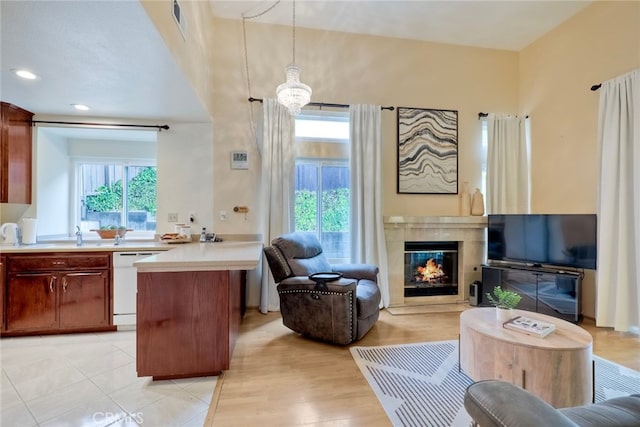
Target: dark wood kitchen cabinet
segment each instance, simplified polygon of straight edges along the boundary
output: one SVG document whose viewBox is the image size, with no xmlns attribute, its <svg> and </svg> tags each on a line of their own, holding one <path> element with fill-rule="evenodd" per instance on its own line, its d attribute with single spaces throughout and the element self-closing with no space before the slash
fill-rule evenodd
<svg viewBox="0 0 640 427">
<path fill-rule="evenodd" d="M 7 280 L 7 317 L 6 322 L 8 331 L 20 331 L 25 332 L 57 329 L 58 322 L 57 309 L 57 286 L 54 273 L 43 272 L 41 273 L 9 273 Z"/>
<path fill-rule="evenodd" d="M 60 296 L 59 312 L 61 329 L 76 329 L 83 328 L 89 325 L 96 327 L 108 326 L 111 317 L 109 310 L 109 270 L 97 271 L 73 272 L 60 274 L 62 290 Z"/>
<path fill-rule="evenodd" d="M 32 174 L 32 123 L 33 113 L 3 101 L 0 105 L 1 118 L 0 145 L 0 203 L 31 204 Z"/>
<path fill-rule="evenodd" d="M 239 270 L 192 271 L 166 272 L 142 272 L 138 271 L 137 292 L 136 367 L 138 377 L 152 376 L 154 380 L 216 375 L 228 369 L 242 319 L 241 308 L 241 294 L 246 281 L 246 272 Z"/>
<path fill-rule="evenodd" d="M 111 253 L 86 253 L 80 254 L 58 253 L 54 254 L 14 254 L 6 256 L 6 278 L 3 289 L 4 305 L 4 313 L 2 335 L 25 335 L 39 333 L 60 333 L 116 330 L 112 325 L 111 278 Z"/>
<path fill-rule="evenodd" d="M 4 321 L 5 317 L 5 297 L 4 297 L 6 286 L 5 287 L 6 275 L 6 258 L 3 254 L 0 258 L 0 331 L 3 330 Z"/>
</svg>

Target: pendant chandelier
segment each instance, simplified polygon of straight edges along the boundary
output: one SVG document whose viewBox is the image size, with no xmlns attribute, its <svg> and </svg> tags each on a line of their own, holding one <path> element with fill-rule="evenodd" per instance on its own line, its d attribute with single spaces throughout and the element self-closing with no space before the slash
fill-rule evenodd
<svg viewBox="0 0 640 427">
<path fill-rule="evenodd" d="M 293 2 L 293 23 L 292 27 L 293 35 L 293 62 L 286 67 L 286 82 L 278 86 L 276 90 L 277 98 L 278 102 L 287 108 L 291 115 L 296 115 L 301 112 L 301 108 L 310 102 L 312 91 L 310 87 L 300 81 L 300 68 L 295 63 L 295 0 Z"/>
</svg>

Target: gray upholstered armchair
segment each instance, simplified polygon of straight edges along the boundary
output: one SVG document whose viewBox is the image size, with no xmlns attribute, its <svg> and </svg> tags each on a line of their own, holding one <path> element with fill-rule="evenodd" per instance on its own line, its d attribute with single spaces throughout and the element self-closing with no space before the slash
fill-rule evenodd
<svg viewBox="0 0 640 427">
<path fill-rule="evenodd" d="M 464 399 L 465 408 L 476 424 L 485 427 L 537 427 L 542 426 L 565 427 L 629 427 L 640 426 L 640 394 L 612 398 L 596 404 L 574 407 L 556 409 L 536 396 L 521 388 L 508 382 L 497 380 L 487 380 L 474 383 L 467 388 Z"/>
<path fill-rule="evenodd" d="M 381 296 L 377 283 L 378 266 L 367 264 L 330 265 L 317 238 L 309 233 L 294 232 L 283 235 L 273 240 L 272 245 L 263 250 L 277 286 L 280 302 L 280 308 L 284 325 L 305 336 L 320 340 L 344 345 L 360 339 L 367 333 L 378 319 Z M 323 272 L 338 272 L 343 274 L 341 279 L 321 284 L 309 279 L 309 275 Z"/>
</svg>

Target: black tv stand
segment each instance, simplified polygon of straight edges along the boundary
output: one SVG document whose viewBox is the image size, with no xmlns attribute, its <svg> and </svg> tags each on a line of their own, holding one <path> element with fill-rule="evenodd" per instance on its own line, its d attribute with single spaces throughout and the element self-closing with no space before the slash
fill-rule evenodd
<svg viewBox="0 0 640 427">
<path fill-rule="evenodd" d="M 519 293 L 523 297 L 517 308 L 541 313 L 564 319 L 578 324 L 582 320 L 581 311 L 581 291 L 582 273 L 578 271 L 560 269 L 535 265 L 530 265 L 502 263 L 498 265 L 488 265 L 482 267 L 482 290 L 479 294 L 480 298 L 479 305 L 486 306 L 490 305 L 487 300 L 486 293 L 492 292 L 494 287 L 499 285 L 504 289 Z"/>
</svg>

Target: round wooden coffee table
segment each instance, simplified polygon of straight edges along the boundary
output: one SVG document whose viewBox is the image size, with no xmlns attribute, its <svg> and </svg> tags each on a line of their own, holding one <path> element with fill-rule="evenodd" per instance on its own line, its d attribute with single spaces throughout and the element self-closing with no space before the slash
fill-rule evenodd
<svg viewBox="0 0 640 427">
<path fill-rule="evenodd" d="M 513 383 L 531 392 L 557 408 L 584 405 L 592 402 L 593 386 L 592 355 L 592 337 L 588 332 L 578 326 L 563 320 L 542 314 L 520 310 L 513 310 L 514 316 L 523 316 L 555 324 L 556 330 L 546 337 L 541 338 L 503 328 L 502 323 L 496 319 L 495 308 L 472 308 L 460 314 L 460 364 L 462 371 L 475 381 L 491 379 L 499 379 Z"/>
</svg>

